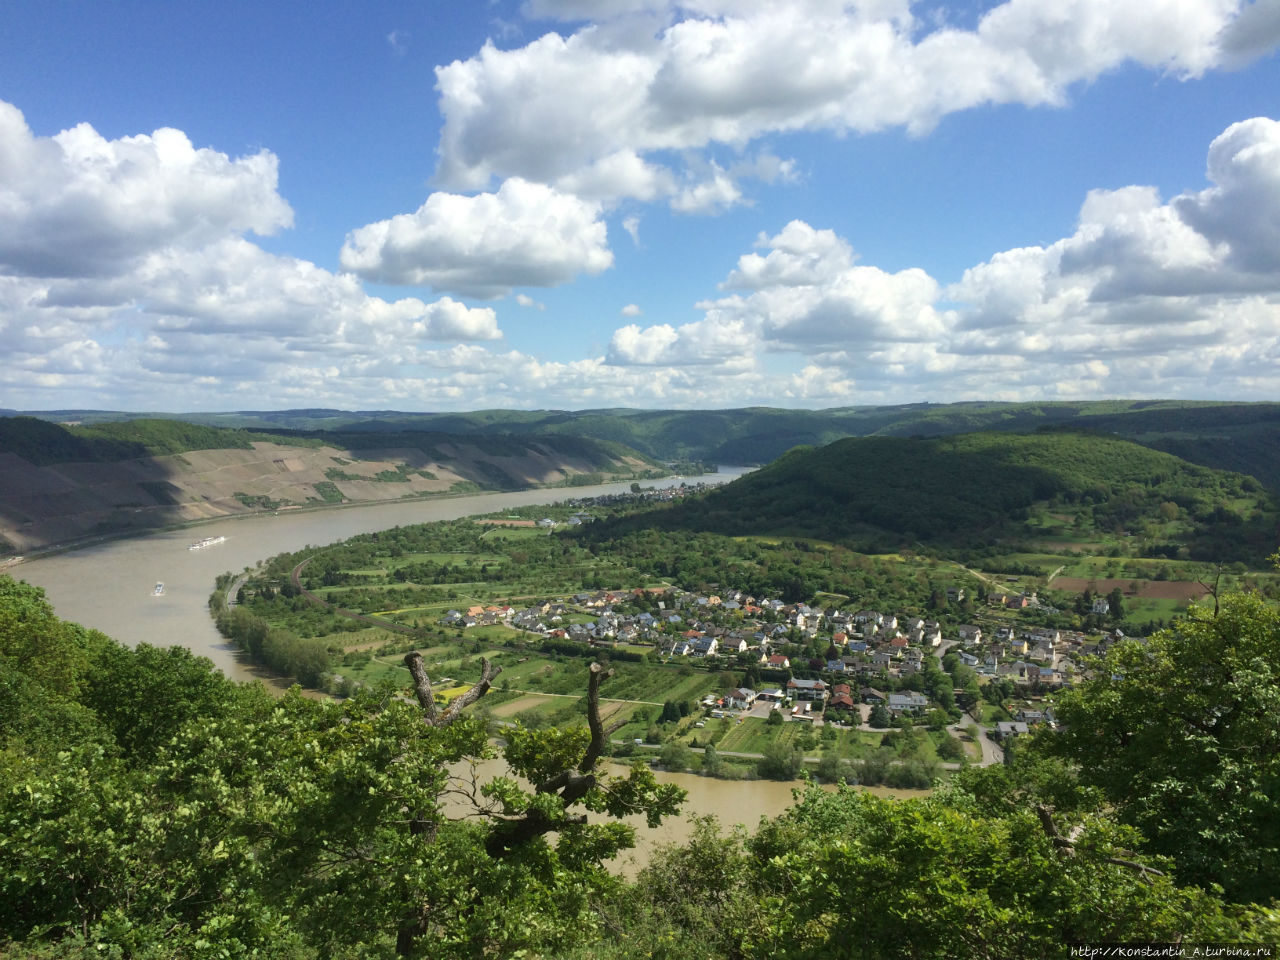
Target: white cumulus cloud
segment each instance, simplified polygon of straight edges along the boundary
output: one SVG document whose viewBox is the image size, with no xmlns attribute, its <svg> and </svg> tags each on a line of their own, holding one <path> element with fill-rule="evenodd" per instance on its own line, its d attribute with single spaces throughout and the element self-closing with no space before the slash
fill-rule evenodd
<svg viewBox="0 0 1280 960">
<path fill-rule="evenodd" d="M 690 367 L 715 366 L 730 370 L 740 371 L 754 367 L 757 332 L 749 322 L 734 318 L 709 316 L 704 319 L 675 328 L 668 324 L 659 324 L 643 328 L 636 324 L 630 324 L 615 331 L 608 346 L 607 361 L 615 365 Z"/>
<path fill-rule="evenodd" d="M 18 108 L 0 100 L 0 272 L 40 277 L 108 276 L 127 271 L 149 252 L 166 247 L 194 248 L 226 236 L 251 231 L 265 236 L 292 225 L 292 210 L 277 191 L 277 157 L 266 151 L 235 159 L 208 148 L 196 149 L 182 131 L 166 128 L 142 135 L 106 140 L 85 122 L 51 137 L 34 136 Z"/>
<path fill-rule="evenodd" d="M 369 224 L 349 233 L 339 255 L 343 267 L 373 282 L 423 286 L 483 298 L 503 297 L 519 286 L 553 286 L 567 282 L 582 273 L 597 274 L 613 265 L 599 206 L 537 183 L 512 178 L 496 192 L 471 196 L 434 192 L 416 212 Z"/>
<path fill-rule="evenodd" d="M 105 407 L 198 409 L 221 403 L 236 389 L 248 389 L 264 403 L 314 402 L 341 377 L 375 367 L 390 375 L 396 364 L 441 342 L 500 340 L 495 310 L 469 307 L 446 297 L 430 303 L 414 298 L 389 301 L 369 295 L 352 273 L 334 273 L 305 260 L 269 253 L 245 236 L 289 226 L 293 212 L 276 190 L 276 159 L 266 152 L 234 160 L 210 148 L 198 149 L 177 129 L 107 141 L 85 123 L 52 137 L 35 136 L 17 109 L 0 102 L 0 356 L 0 394 L 30 409 L 61 406 L 68 395 Z"/>
<path fill-rule="evenodd" d="M 551 33 L 507 51 L 488 44 L 473 57 L 436 68 L 439 105 L 444 118 L 437 180 L 446 188 L 481 190 L 513 176 L 553 185 L 599 200 L 667 198 L 678 211 L 709 213 L 744 201 L 741 178 L 790 179 L 795 165 L 765 153 L 715 176 L 692 176 L 707 159 L 696 154 L 718 145 L 741 151 L 758 139 L 790 131 L 867 132 L 899 127 L 921 134 L 949 114 L 989 104 L 1060 105 L 1075 87 L 1129 63 L 1178 78 L 1193 77 L 1264 54 L 1280 43 L 1280 23 L 1269 0 L 1154 0 L 1141 4 L 1101 0 L 1007 0 L 990 7 L 970 30 L 914 16 L 906 0 L 854 3 L 837 0 L 704 0 L 681 4 L 626 0 L 605 4 L 565 0 L 534 0 L 525 8 L 533 16 L 596 20 L 566 35 Z M 618 17 L 635 21 L 629 30 Z"/>
<path fill-rule="evenodd" d="M 1064 399 L 1104 396 L 1203 396 L 1207 387 L 1221 397 L 1268 398 L 1280 391 L 1280 188 L 1280 124 L 1265 117 L 1233 124 L 1208 146 L 1208 187 L 1163 200 L 1155 188 L 1138 185 L 1087 193 L 1073 234 L 1050 244 L 999 251 L 946 287 L 919 267 L 890 272 L 859 262 L 851 243 L 833 231 L 795 220 L 742 255 L 721 286 L 726 295 L 698 304 L 705 316 L 694 324 L 621 327 L 615 332 L 606 357 L 611 364 L 688 370 L 733 356 L 734 369 L 791 367 L 789 375 L 768 379 L 778 397 L 807 403 L 878 402 L 955 398 Z"/>
</svg>

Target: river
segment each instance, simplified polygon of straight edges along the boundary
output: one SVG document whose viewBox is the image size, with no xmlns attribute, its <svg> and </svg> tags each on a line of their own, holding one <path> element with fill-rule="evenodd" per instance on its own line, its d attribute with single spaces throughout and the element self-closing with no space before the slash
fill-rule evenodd
<svg viewBox="0 0 1280 960">
<path fill-rule="evenodd" d="M 194 527 L 90 545 L 73 551 L 30 560 L 4 571 L 44 589 L 58 616 L 99 630 L 126 644 L 182 645 L 207 658 L 234 680 L 260 679 L 239 651 L 216 632 L 206 604 L 219 573 L 249 569 L 265 558 L 311 545 L 320 546 L 389 527 L 452 519 L 509 508 L 628 491 L 629 482 L 589 487 L 530 491 L 375 504 L 228 519 Z M 659 780 L 676 783 L 690 792 L 685 815 L 717 814 L 723 823 L 754 827 L 761 816 L 775 815 L 790 804 L 793 784 L 768 781 L 723 781 L 694 775 L 658 772 Z M 680 817 L 653 831 L 640 827 L 640 846 L 635 855 L 641 862 L 656 843 L 678 842 L 690 835 L 688 820 Z M 747 471 L 742 467 L 721 467 L 719 473 L 693 479 L 713 483 L 727 482 Z M 225 536 L 225 542 L 196 550 L 188 549 L 193 540 Z M 666 486 L 680 484 L 678 477 L 645 485 Z M 154 595 L 155 584 L 164 583 L 163 594 Z"/>
<path fill-rule="evenodd" d="M 674 784 L 684 789 L 688 796 L 679 816 L 667 819 L 658 828 L 649 828 L 643 816 L 637 815 L 624 819 L 636 830 L 636 846 L 618 857 L 612 866 L 622 875 L 632 877 L 646 864 L 655 849 L 664 845 L 685 843 L 692 835 L 693 825 L 690 818 L 716 815 L 724 831 L 738 824 L 754 831 L 762 817 L 774 817 L 791 805 L 794 791 L 802 787 L 801 783 L 766 780 L 729 781 L 685 773 L 675 773 L 657 769 L 653 774 L 660 783 Z M 474 772 L 462 764 L 451 770 L 462 793 L 472 792 L 475 785 L 496 777 L 512 775 L 503 759 L 477 762 Z M 471 804 L 456 798 L 445 804 L 445 815 L 455 818 L 467 816 L 475 809 Z M 921 797 L 923 792 L 882 787 L 859 788 L 880 796 L 902 797 Z M 625 777 L 628 770 L 620 762 L 605 767 L 610 776 Z M 607 819 L 603 814 L 587 814 L 592 823 Z"/>
<path fill-rule="evenodd" d="M 182 645 L 207 658 L 234 680 L 259 678 L 236 647 L 217 634 L 206 605 L 217 575 L 229 571 L 239 572 L 277 554 L 337 542 L 361 533 L 569 499 L 627 492 L 631 484 L 624 482 L 587 487 L 562 488 L 384 503 L 234 518 L 122 540 L 109 541 L 24 562 L 3 571 L 44 589 L 58 616 L 97 629 L 127 644 Z M 743 474 L 747 468 L 723 467 L 720 472 L 686 480 L 645 481 L 646 486 L 666 487 L 685 482 L 725 483 Z M 188 549 L 193 540 L 226 536 L 225 542 L 196 550 Z M 156 583 L 164 583 L 163 594 L 155 595 Z"/>
</svg>

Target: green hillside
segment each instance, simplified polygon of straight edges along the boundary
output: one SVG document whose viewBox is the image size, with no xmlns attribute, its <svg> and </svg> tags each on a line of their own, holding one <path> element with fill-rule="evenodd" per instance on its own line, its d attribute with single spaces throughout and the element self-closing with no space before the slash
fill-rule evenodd
<svg viewBox="0 0 1280 960">
<path fill-rule="evenodd" d="M 1094 435 L 1055 433 L 1024 435 L 989 432 L 950 436 L 907 439 L 887 437 L 849 438 L 818 449 L 800 448 L 696 502 L 622 522 L 725 533 L 803 536 L 883 550 L 922 544 L 969 551 L 988 544 L 1051 539 L 1111 539 L 1123 544 L 1126 552 L 1160 555 L 1183 548 L 1199 559 L 1257 559 L 1274 549 L 1275 503 L 1254 478 L 1198 466 L 1124 440 Z"/>
</svg>

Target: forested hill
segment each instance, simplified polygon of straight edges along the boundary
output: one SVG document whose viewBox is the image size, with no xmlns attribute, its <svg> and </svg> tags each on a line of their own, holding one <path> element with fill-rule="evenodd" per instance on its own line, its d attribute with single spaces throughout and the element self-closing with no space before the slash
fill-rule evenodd
<svg viewBox="0 0 1280 960">
<path fill-rule="evenodd" d="M 1260 559 L 1275 548 L 1276 502 L 1253 477 L 1198 466 L 1127 441 L 1093 435 L 1046 433 L 1026 435 L 987 432 L 931 438 L 850 438 L 819 448 L 797 448 L 777 461 L 695 501 L 599 527 L 590 535 L 608 538 L 620 527 L 651 525 L 731 534 L 791 535 L 837 541 L 876 551 L 922 545 L 964 550 L 999 542 L 1116 537 L 1131 550 L 1183 548 L 1202 559 Z"/>
<path fill-rule="evenodd" d="M 661 460 L 743 464 L 766 464 L 798 444 L 823 445 L 848 436 L 933 436 L 991 430 L 1025 433 L 1057 429 L 1106 433 L 1169 452 L 1195 463 L 1252 474 L 1271 490 L 1280 491 L 1280 404 L 1157 400 L 1118 400 L 1040 403 L 964 402 L 945 404 L 920 403 L 891 406 L 859 406 L 814 410 L 756 407 L 719 410 L 491 410 L 445 413 L 316 409 L 163 415 L 205 425 L 269 431 L 292 430 L 377 434 L 427 431 L 461 436 L 508 435 L 566 435 L 619 443 Z M 139 416 L 99 411 L 54 411 L 39 414 L 46 419 L 97 424 Z"/>
</svg>

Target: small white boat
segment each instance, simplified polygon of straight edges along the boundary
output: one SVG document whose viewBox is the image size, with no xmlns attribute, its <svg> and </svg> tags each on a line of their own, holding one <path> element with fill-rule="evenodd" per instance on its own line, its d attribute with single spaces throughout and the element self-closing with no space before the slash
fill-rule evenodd
<svg viewBox="0 0 1280 960">
<path fill-rule="evenodd" d="M 164 583 L 158 581 L 155 585 L 153 592 L 153 596 L 162 596 L 165 590 Z"/>
</svg>

